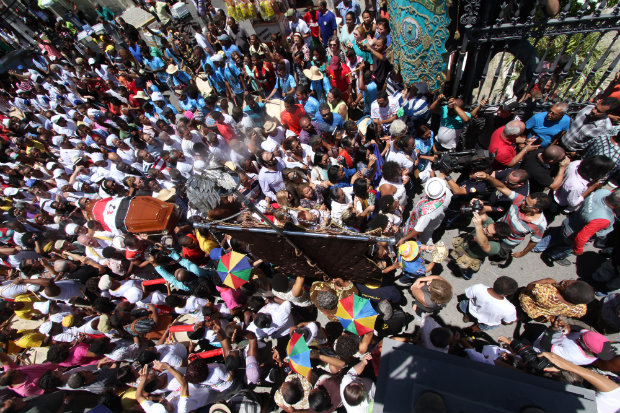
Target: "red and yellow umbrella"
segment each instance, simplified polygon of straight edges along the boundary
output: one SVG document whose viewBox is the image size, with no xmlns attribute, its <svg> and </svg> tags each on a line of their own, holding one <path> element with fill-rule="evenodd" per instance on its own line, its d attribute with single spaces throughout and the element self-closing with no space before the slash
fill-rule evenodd
<svg viewBox="0 0 620 413">
<path fill-rule="evenodd" d="M 377 315 L 369 300 L 353 294 L 339 301 L 335 315 L 342 325 L 345 330 L 358 335 L 361 336 L 368 332 L 373 331 Z"/>
<path fill-rule="evenodd" d="M 251 275 L 252 267 L 249 261 L 245 255 L 233 251 L 221 256 L 216 270 L 223 284 L 232 288 L 237 289 L 248 281 Z"/>
<path fill-rule="evenodd" d="M 287 353 L 290 366 L 295 372 L 307 378 L 311 370 L 310 354 L 310 350 L 303 335 L 296 332 L 294 332 L 287 346 Z"/>
</svg>

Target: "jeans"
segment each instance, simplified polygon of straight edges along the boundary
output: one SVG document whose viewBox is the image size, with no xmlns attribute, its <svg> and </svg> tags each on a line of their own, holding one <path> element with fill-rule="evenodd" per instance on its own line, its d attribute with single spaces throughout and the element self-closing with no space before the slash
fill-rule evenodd
<svg viewBox="0 0 620 413">
<path fill-rule="evenodd" d="M 553 261 L 564 259 L 571 255 L 573 250 L 573 236 L 565 237 L 562 226 L 550 229 L 547 235 L 539 242 L 533 250 L 536 252 L 544 251 L 545 255 L 549 256 Z"/>
<path fill-rule="evenodd" d="M 469 299 L 464 299 L 459 302 L 457 306 L 458 310 L 465 315 L 471 318 L 475 319 L 475 317 L 470 314 L 468 310 L 469 304 Z M 477 323 L 480 330 L 487 331 L 492 330 L 498 327 L 498 325 L 493 326 L 482 323 L 481 323 L 476 320 Z"/>
</svg>

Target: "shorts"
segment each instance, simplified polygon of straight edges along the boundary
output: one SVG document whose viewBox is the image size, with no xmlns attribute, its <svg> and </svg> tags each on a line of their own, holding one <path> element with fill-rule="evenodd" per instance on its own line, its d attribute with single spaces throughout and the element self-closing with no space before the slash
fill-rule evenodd
<svg viewBox="0 0 620 413">
<path fill-rule="evenodd" d="M 260 377 L 259 364 L 255 356 L 246 356 L 246 376 L 248 383 L 255 384 L 259 384 Z"/>
</svg>

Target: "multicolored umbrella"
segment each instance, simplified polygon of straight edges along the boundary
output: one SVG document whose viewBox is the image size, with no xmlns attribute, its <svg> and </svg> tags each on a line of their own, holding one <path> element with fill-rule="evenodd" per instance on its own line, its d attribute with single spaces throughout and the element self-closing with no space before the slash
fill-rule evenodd
<svg viewBox="0 0 620 413">
<path fill-rule="evenodd" d="M 294 332 L 287 346 L 287 352 L 290 366 L 294 371 L 307 378 L 311 370 L 310 354 L 310 350 L 303 335 L 296 332 Z"/>
<path fill-rule="evenodd" d="M 238 289 L 242 285 L 248 282 L 251 274 L 252 266 L 245 255 L 233 251 L 221 256 L 216 270 L 224 285 L 228 286 L 234 289 Z"/>
<path fill-rule="evenodd" d="M 339 301 L 335 315 L 342 325 L 345 330 L 358 335 L 361 336 L 369 332 L 373 331 L 376 319 L 378 313 L 373 309 L 369 300 L 353 294 Z"/>
</svg>

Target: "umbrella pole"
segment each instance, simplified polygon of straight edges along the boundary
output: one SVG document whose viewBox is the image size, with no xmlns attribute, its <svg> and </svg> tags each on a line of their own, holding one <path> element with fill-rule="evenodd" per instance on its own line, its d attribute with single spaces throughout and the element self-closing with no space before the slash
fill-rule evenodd
<svg viewBox="0 0 620 413">
<path fill-rule="evenodd" d="M 315 267 L 322 272 L 325 276 L 330 277 L 325 270 L 313 260 L 302 250 L 295 244 L 293 240 L 286 235 L 282 229 L 277 226 L 272 222 L 258 209 L 254 203 L 248 200 L 242 193 L 236 189 L 232 192 L 241 200 L 242 204 L 246 205 L 250 210 L 260 216 L 263 221 L 268 225 L 291 246 L 294 250 L 299 252 L 307 261 L 310 266 Z"/>
</svg>

